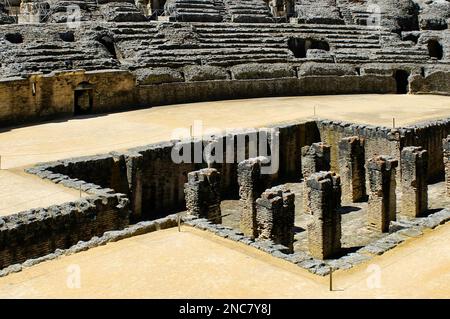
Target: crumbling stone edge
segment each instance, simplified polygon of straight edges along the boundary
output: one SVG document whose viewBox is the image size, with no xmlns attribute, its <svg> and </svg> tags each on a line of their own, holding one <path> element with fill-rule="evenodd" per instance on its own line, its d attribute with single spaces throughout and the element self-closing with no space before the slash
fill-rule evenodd
<svg viewBox="0 0 450 319">
<path fill-rule="evenodd" d="M 350 135 L 357 135 L 369 137 L 374 137 L 376 136 L 386 138 L 389 140 L 399 140 L 403 138 L 415 135 L 420 131 L 428 128 L 450 126 L 450 117 L 436 120 L 428 120 L 409 125 L 394 128 L 392 127 L 380 126 L 365 124 L 360 124 L 346 121 L 321 118 L 316 119 L 315 121 L 318 126 L 332 126 L 335 128 L 340 128 L 344 133 L 348 133 Z"/>
<path fill-rule="evenodd" d="M 390 234 L 338 259 L 328 260 L 323 261 L 314 258 L 306 252 L 296 252 L 289 255 L 289 249 L 283 245 L 275 244 L 269 240 L 254 240 L 246 236 L 238 230 L 219 224 L 214 224 L 205 219 L 196 218 L 192 216 L 183 216 L 184 223 L 195 228 L 210 232 L 222 237 L 251 246 L 274 256 L 292 263 L 314 274 L 321 276 L 329 275 L 331 266 L 333 270 L 348 269 L 367 261 L 394 248 L 409 238 L 420 237 L 426 229 L 433 229 L 450 221 L 450 210 L 445 208 L 426 217 L 417 218 L 409 220 L 405 219 L 399 219 L 399 221 L 391 222 L 390 229 Z"/>
<path fill-rule="evenodd" d="M 120 230 L 106 231 L 101 237 L 95 236 L 87 241 L 81 241 L 67 249 L 57 249 L 52 253 L 37 258 L 29 259 L 24 262 L 11 265 L 1 270 L 0 271 L 0 277 L 6 276 L 10 274 L 19 272 L 26 268 L 30 267 L 45 261 L 56 259 L 62 256 L 66 256 L 81 252 L 93 248 L 105 245 L 108 243 L 117 241 L 135 236 L 141 235 L 159 230 L 171 228 L 178 225 L 178 218 L 176 214 L 170 215 L 163 218 L 151 221 L 143 221 Z"/>
</svg>

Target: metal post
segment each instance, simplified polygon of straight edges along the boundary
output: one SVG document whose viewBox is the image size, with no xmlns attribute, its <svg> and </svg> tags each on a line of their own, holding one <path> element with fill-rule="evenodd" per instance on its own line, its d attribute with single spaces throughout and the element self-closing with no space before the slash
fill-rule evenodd
<svg viewBox="0 0 450 319">
<path fill-rule="evenodd" d="M 81 199 L 82 195 L 82 187 L 80 184 L 79 189 L 79 196 Z"/>
<path fill-rule="evenodd" d="M 329 291 L 333 291 L 333 269 L 334 268 L 330 267 L 329 283 Z"/>
<path fill-rule="evenodd" d="M 177 215 L 178 223 L 178 232 L 181 232 L 181 216 L 179 215 Z"/>
<path fill-rule="evenodd" d="M 395 117 L 391 120 L 393 120 L 393 128 L 397 127 L 396 126 L 395 119 Z"/>
</svg>

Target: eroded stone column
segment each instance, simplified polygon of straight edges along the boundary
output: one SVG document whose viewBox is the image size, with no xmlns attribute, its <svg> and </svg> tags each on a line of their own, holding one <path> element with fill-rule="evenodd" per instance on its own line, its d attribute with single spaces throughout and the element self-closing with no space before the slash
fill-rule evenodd
<svg viewBox="0 0 450 319">
<path fill-rule="evenodd" d="M 186 205 L 189 214 L 201 218 L 205 218 L 214 223 L 218 224 L 222 222 L 220 205 L 221 201 L 220 190 L 220 173 L 215 169 L 211 168 L 208 168 L 188 173 L 188 181 L 185 185 L 184 189 L 185 193 Z"/>
<path fill-rule="evenodd" d="M 142 197 L 143 177 L 142 175 L 143 157 L 140 153 L 128 153 L 125 158 L 126 164 L 127 173 L 128 191 L 130 195 L 131 203 L 131 208 L 132 212 L 131 217 L 132 221 L 140 220 L 142 216 Z"/>
<path fill-rule="evenodd" d="M 319 172 L 311 175 L 306 181 L 306 186 L 309 190 L 307 199 L 312 213 L 312 221 L 307 225 L 308 237 L 308 244 L 309 250 L 312 256 L 319 259 L 326 259 L 337 254 L 341 248 L 341 216 L 338 211 L 337 200 L 335 192 L 340 186 L 340 177 L 334 173 L 328 172 Z"/>
<path fill-rule="evenodd" d="M 443 139 L 443 159 L 445 171 L 445 175 L 446 189 L 447 196 L 450 196 L 450 135 Z"/>
<path fill-rule="evenodd" d="M 367 166 L 370 186 L 370 191 L 368 205 L 368 226 L 380 232 L 388 232 L 390 221 L 396 220 L 396 195 L 395 191 L 396 187 L 396 168 L 398 165 L 398 160 L 392 158 L 392 157 L 381 155 L 368 160 Z"/>
<path fill-rule="evenodd" d="M 270 239 L 275 243 L 284 245 L 293 251 L 295 212 L 295 195 L 283 186 L 279 186 L 266 190 L 256 201 L 257 217 L 256 215 L 257 227 L 257 237 L 260 239 Z"/>
<path fill-rule="evenodd" d="M 339 172 L 341 177 L 342 191 L 342 198 L 343 202 L 348 203 L 359 202 L 364 200 L 367 198 L 365 181 L 365 160 L 364 139 L 360 138 L 357 135 L 352 137 L 344 138 L 340 141 L 338 146 L 339 148 Z"/>
<path fill-rule="evenodd" d="M 418 217 L 424 214 L 428 208 L 428 152 L 421 147 L 404 147 L 401 152 L 401 183 L 402 187 L 401 208 L 401 214 L 412 217 Z"/>
<path fill-rule="evenodd" d="M 261 195 L 266 188 L 267 184 L 267 176 L 261 174 L 261 163 L 267 159 L 263 157 L 259 157 L 257 158 L 253 158 L 243 161 L 238 164 L 238 176 L 239 192 L 241 204 L 240 229 L 246 236 L 253 238 L 257 237 L 256 224 L 256 201 Z"/>
<path fill-rule="evenodd" d="M 301 167 L 303 179 L 305 182 L 309 176 L 317 172 L 330 170 L 330 146 L 324 143 L 320 142 L 318 143 L 314 143 L 311 145 L 302 147 L 301 152 Z M 303 191 L 303 211 L 306 213 L 311 213 L 311 212 L 307 204 L 308 190 L 304 182 Z"/>
</svg>

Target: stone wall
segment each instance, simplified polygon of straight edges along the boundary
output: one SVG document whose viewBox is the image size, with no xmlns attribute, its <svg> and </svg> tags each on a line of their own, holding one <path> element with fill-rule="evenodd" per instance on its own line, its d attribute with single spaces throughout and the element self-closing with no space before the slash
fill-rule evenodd
<svg viewBox="0 0 450 319">
<path fill-rule="evenodd" d="M 256 200 L 256 231 L 258 239 L 267 240 L 271 240 L 276 244 L 280 244 L 289 248 L 292 253 L 293 251 L 295 215 L 295 195 L 288 189 L 283 186 L 278 186 L 267 190 L 262 193 L 261 197 Z"/>
<path fill-rule="evenodd" d="M 137 104 L 133 93 L 135 89 L 135 81 L 133 75 L 126 71 L 111 70 L 107 71 L 91 71 L 77 70 L 79 71 L 55 72 L 45 75 L 40 73 L 30 75 L 26 78 L 14 78 L 0 81 L 0 125 L 16 124 L 74 115 L 75 96 L 74 91 L 80 84 L 87 83 L 92 86 L 92 96 L 93 100 L 92 113 L 98 113 L 123 110 Z"/>
<path fill-rule="evenodd" d="M 443 180 L 444 176 L 444 165 L 442 159 L 443 155 L 442 150 L 442 139 L 447 137 L 450 132 L 450 119 L 429 121 L 411 126 L 407 126 L 402 128 L 390 128 L 386 127 L 361 124 L 356 124 L 343 121 L 317 120 L 317 126 L 320 133 L 320 140 L 325 143 L 331 145 L 331 170 L 339 173 L 338 157 L 338 144 L 341 139 L 345 137 L 357 136 L 365 139 L 365 155 L 366 161 L 376 155 L 383 154 L 400 160 L 400 150 L 407 146 L 420 146 L 427 150 L 429 155 L 428 164 L 428 179 L 429 183 Z M 396 178 L 400 178 L 399 173 Z"/>
<path fill-rule="evenodd" d="M 181 82 L 169 83 L 160 83 L 152 85 L 137 85 L 135 76 L 128 71 L 114 70 L 93 71 L 75 70 L 76 71 L 54 72 L 47 74 L 38 73 L 29 75 L 25 78 L 9 78 L 0 81 L 0 125 L 12 125 L 61 117 L 72 116 L 75 111 L 75 89 L 85 85 L 92 89 L 92 108 L 91 113 L 100 113 L 169 104 L 242 98 L 302 95 L 376 93 L 395 93 L 395 82 L 392 77 L 375 75 L 353 76 L 314 76 L 282 78 L 200 81 L 193 82 L 180 78 Z"/>
<path fill-rule="evenodd" d="M 385 154 L 396 158 L 400 158 L 400 152 L 402 137 L 399 130 L 385 127 L 376 126 L 361 124 L 357 124 L 341 121 L 318 120 L 317 123 L 320 134 L 321 141 L 331 146 L 331 171 L 338 173 L 340 173 L 339 162 L 339 142 L 344 138 L 356 136 L 365 139 L 365 161 L 378 154 Z"/>
<path fill-rule="evenodd" d="M 413 76 L 410 82 L 410 93 L 419 94 L 433 94 L 450 95 L 450 72 L 438 71 L 432 73 L 425 77 L 418 75 Z"/>
<path fill-rule="evenodd" d="M 420 146 L 428 151 L 428 182 L 434 182 L 444 180 L 444 168 L 443 159 L 442 140 L 450 134 L 450 118 L 433 121 L 428 121 L 423 123 L 419 123 L 413 126 L 409 126 L 401 130 L 403 137 L 402 147 L 407 146 Z"/>
<path fill-rule="evenodd" d="M 0 269 L 16 263 L 21 263 L 28 259 L 42 256 L 53 252 L 57 249 L 66 249 L 81 240 L 85 241 L 90 239 L 94 236 L 100 236 L 106 231 L 122 229 L 128 225 L 129 219 L 128 200 L 124 194 L 110 193 L 99 191 L 97 195 L 60 205 L 51 206 L 47 208 L 34 209 L 0 218 Z"/>
<path fill-rule="evenodd" d="M 220 175 L 216 169 L 206 168 L 188 174 L 188 181 L 185 185 L 184 190 L 185 194 L 186 206 L 189 214 L 197 217 L 204 218 L 214 223 L 220 224 L 222 222 L 220 202 L 221 204 Z"/>
</svg>

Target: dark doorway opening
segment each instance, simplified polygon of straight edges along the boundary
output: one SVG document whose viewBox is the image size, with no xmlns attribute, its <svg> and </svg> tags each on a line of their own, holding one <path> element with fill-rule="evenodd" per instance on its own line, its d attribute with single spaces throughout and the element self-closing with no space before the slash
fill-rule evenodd
<svg viewBox="0 0 450 319">
<path fill-rule="evenodd" d="M 443 57 L 443 48 L 441 44 L 436 40 L 429 40 L 428 43 L 428 50 L 430 57 L 435 58 L 440 61 Z"/>
<path fill-rule="evenodd" d="M 87 82 L 83 82 L 75 88 L 74 93 L 74 115 L 82 115 L 91 114 L 93 109 L 93 86 Z"/>
<path fill-rule="evenodd" d="M 59 33 L 59 36 L 62 41 L 67 42 L 74 42 L 75 40 L 74 32 L 70 31 L 65 32 Z"/>
<path fill-rule="evenodd" d="M 21 34 L 19 33 L 7 33 L 9 34 L 5 34 L 5 38 L 8 42 L 12 43 L 17 44 L 23 43 L 23 38 Z"/>
<path fill-rule="evenodd" d="M 408 80 L 410 73 L 404 70 L 397 70 L 394 76 L 396 81 L 397 87 L 397 94 L 407 94 L 409 90 L 409 82 Z"/>
<path fill-rule="evenodd" d="M 288 47 L 293 53 L 296 58 L 305 58 L 308 50 L 311 49 L 318 49 L 326 51 L 330 51 L 330 47 L 327 41 L 322 40 L 318 40 L 310 38 L 305 39 L 301 38 L 290 38 L 288 41 Z"/>
<path fill-rule="evenodd" d="M 103 36 L 98 39 L 98 40 L 107 50 L 112 56 L 115 59 L 117 59 L 117 54 L 114 42 L 112 38 L 108 36 Z"/>
</svg>

